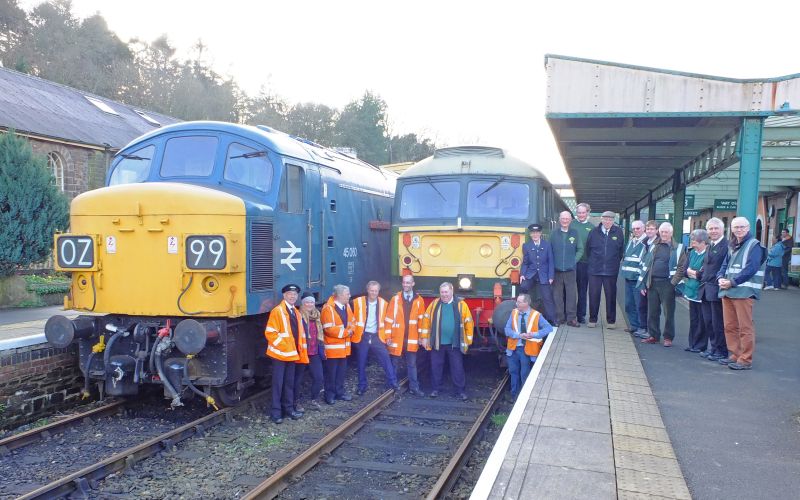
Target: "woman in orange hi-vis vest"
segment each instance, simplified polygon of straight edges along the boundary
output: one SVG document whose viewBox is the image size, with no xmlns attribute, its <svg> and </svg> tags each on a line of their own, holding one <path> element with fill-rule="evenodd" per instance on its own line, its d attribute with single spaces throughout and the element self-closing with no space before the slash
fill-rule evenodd
<svg viewBox="0 0 800 500">
<path fill-rule="evenodd" d="M 280 424 L 285 415 L 294 419 L 299 419 L 304 414 L 294 408 L 294 379 L 296 363 L 309 363 L 305 336 L 299 310 L 295 307 L 300 287 L 293 284 L 282 287 L 284 300 L 270 312 L 265 331 L 268 346 L 266 355 L 272 359 L 272 400 L 270 418 L 275 423 Z"/>
<path fill-rule="evenodd" d="M 349 286 L 339 284 L 334 286 L 334 293 L 323 308 L 321 314 L 322 325 L 324 332 L 325 356 L 325 402 L 332 405 L 336 399 L 350 401 L 353 397 L 345 391 L 346 360 L 351 350 L 351 340 L 355 327 L 355 321 L 353 312 L 348 303 L 350 296 Z"/>
<path fill-rule="evenodd" d="M 537 311 L 531 308 L 529 294 L 520 294 L 516 300 L 516 307 L 512 312 L 505 327 L 505 332 L 507 339 L 507 348 L 508 364 L 512 396 L 516 399 L 542 347 L 544 340 L 553 329 L 549 322 Z"/>
<path fill-rule="evenodd" d="M 419 328 L 425 313 L 425 306 L 424 299 L 413 291 L 415 283 L 412 275 L 405 275 L 402 279 L 402 291 L 398 292 L 389 302 L 385 319 L 388 336 L 387 346 L 394 366 L 396 376 L 399 378 L 399 362 L 402 356 L 405 360 L 409 385 L 409 392 L 417 396 L 424 396 L 419 383 L 417 371 L 417 353 L 419 345 Z"/>
<path fill-rule="evenodd" d="M 395 372 L 387 348 L 387 340 L 389 332 L 386 327 L 385 319 L 387 306 L 387 301 L 379 296 L 380 290 L 380 284 L 376 281 L 369 281 L 366 286 L 367 295 L 354 299 L 354 313 L 356 324 L 352 342 L 356 349 L 359 379 L 358 386 L 358 394 L 363 395 L 366 391 L 368 385 L 366 371 L 366 366 L 370 352 L 384 370 L 386 378 L 386 386 L 395 390 L 399 389 Z"/>
</svg>

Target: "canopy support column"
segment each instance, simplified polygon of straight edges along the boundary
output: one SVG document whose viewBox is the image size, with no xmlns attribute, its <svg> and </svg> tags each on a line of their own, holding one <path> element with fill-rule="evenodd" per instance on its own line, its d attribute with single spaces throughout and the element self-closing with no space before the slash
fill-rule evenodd
<svg viewBox="0 0 800 500">
<path fill-rule="evenodd" d="M 686 187 L 682 180 L 682 170 L 676 170 L 673 176 L 673 217 L 672 221 L 673 229 L 673 239 L 677 242 L 681 242 L 683 233 L 683 221 L 685 202 Z"/>
<path fill-rule="evenodd" d="M 755 231 L 758 197 L 763 128 L 763 118 L 743 118 L 738 148 L 740 161 L 739 178 L 738 203 L 737 215 L 747 218 L 753 231 Z"/>
<path fill-rule="evenodd" d="M 648 220 L 656 220 L 656 200 L 654 199 L 652 189 L 648 195 Z"/>
</svg>

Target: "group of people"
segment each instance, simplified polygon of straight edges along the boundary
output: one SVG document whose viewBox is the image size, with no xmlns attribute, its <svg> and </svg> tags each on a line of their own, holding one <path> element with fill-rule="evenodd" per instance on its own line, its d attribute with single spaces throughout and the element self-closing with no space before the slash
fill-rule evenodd
<svg viewBox="0 0 800 500">
<path fill-rule="evenodd" d="M 545 319 L 554 326 L 564 324 L 575 327 L 586 323 L 588 301 L 588 327 L 595 328 L 598 323 L 601 294 L 605 294 L 607 327 L 616 328 L 616 306 L 617 278 L 625 248 L 625 237 L 621 228 L 614 223 L 615 213 L 608 211 L 601 214 L 601 224 L 596 226 L 589 221 L 590 205 L 581 202 L 577 205 L 575 221 L 569 211 L 559 213 L 559 228 L 551 232 L 549 241 L 542 239 L 542 225 L 532 224 L 528 226 L 531 240 L 523 245 L 523 260 L 520 272 L 520 290 L 526 294 L 536 290 L 541 301 Z"/>
<path fill-rule="evenodd" d="M 775 290 L 786 289 L 789 284 L 789 278 L 788 274 L 793 244 L 792 238 L 787 228 L 785 228 L 781 230 L 780 236 L 769 250 L 767 260 L 764 290 Z"/>
<path fill-rule="evenodd" d="M 597 326 L 602 292 L 605 297 L 606 328 L 616 329 L 616 285 L 619 274 L 625 281 L 625 312 L 629 325 L 625 330 L 640 338 L 643 344 L 661 344 L 671 348 L 675 335 L 675 316 L 676 294 L 683 294 L 690 306 L 689 344 L 685 349 L 735 370 L 751 370 L 755 335 L 752 317 L 753 301 L 759 299 L 764 279 L 764 255 L 761 246 L 751 233 L 749 221 L 742 216 L 732 219 L 732 239 L 726 239 L 724 223 L 719 218 L 711 218 L 704 229 L 696 229 L 690 234 L 689 250 L 673 239 L 673 226 L 669 223 L 634 221 L 631 226 L 632 234 L 626 243 L 622 229 L 614 223 L 615 213 L 602 212 L 600 225 L 595 225 L 588 221 L 590 206 L 583 202 L 576 207 L 576 221 L 568 210 L 559 215 L 559 228 L 553 231 L 548 242 L 542 238 L 542 225 L 533 223 L 529 227 L 531 241 L 524 244 L 520 289 L 527 294 L 536 289 L 541 300 L 545 319 L 554 325 L 565 324 L 576 328 L 585 322 L 590 329 Z M 792 243 L 788 231 L 783 230 L 781 239 L 770 251 L 767 264 L 771 278 L 766 289 L 782 287 L 782 269 L 787 269 Z M 663 331 L 661 327 L 661 314 L 665 317 Z"/>
<path fill-rule="evenodd" d="M 332 406 L 337 400 L 350 401 L 353 397 L 344 389 L 348 358 L 356 362 L 358 376 L 358 395 L 364 394 L 368 390 L 367 363 L 370 353 L 384 371 L 387 388 L 399 390 L 398 379 L 402 359 L 408 378 L 408 393 L 423 397 L 417 369 L 417 357 L 420 347 L 430 354 L 432 397 L 437 397 L 441 388 L 446 359 L 458 399 L 467 400 L 463 358 L 472 342 L 474 322 L 467 303 L 453 295 L 453 284 L 446 282 L 441 284 L 439 297 L 426 306 L 422 297 L 415 292 L 413 275 L 402 277 L 402 290 L 387 301 L 380 296 L 380 284 L 374 280 L 366 284 L 366 294 L 351 301 L 349 286 L 334 285 L 333 294 L 319 311 L 316 307 L 316 298 L 310 291 L 302 294 L 299 286 L 291 284 L 282 288 L 283 300 L 270 313 L 265 332 L 268 345 L 266 354 L 272 360 L 272 400 L 270 410 L 270 420 L 279 424 L 287 417 L 299 420 L 304 414 L 304 409 L 300 404 L 303 379 L 308 368 L 312 379 L 308 405 L 319 410 L 319 399 Z"/>
<path fill-rule="evenodd" d="M 698 354 L 707 360 L 725 365 L 734 370 L 748 370 L 752 368 L 755 333 L 752 315 L 754 301 L 759 299 L 764 278 L 764 257 L 762 247 L 751 234 L 749 221 L 744 217 L 735 217 L 731 222 L 732 236 L 726 239 L 724 223 L 717 217 L 707 220 L 706 228 L 692 231 L 689 238 L 689 249 L 685 250 L 682 244 L 674 241 L 672 224 L 665 223 L 633 221 L 632 234 L 625 248 L 622 273 L 626 281 L 626 313 L 630 327 L 627 331 L 640 338 L 643 344 L 658 344 L 663 336 L 663 345 L 671 348 L 675 335 L 675 314 L 676 295 L 681 294 L 689 301 L 690 320 L 687 351 Z M 663 333 L 661 327 L 661 313 L 665 316 Z"/>
</svg>

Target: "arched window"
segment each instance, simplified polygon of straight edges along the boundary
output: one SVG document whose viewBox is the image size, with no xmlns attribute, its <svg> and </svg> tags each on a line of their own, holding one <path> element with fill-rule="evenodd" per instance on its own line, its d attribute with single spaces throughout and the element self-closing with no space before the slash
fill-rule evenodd
<svg viewBox="0 0 800 500">
<path fill-rule="evenodd" d="M 48 161 L 48 165 L 51 171 L 55 185 L 63 192 L 65 187 L 64 182 L 64 161 L 61 155 L 55 152 L 51 152 L 47 154 Z"/>
</svg>

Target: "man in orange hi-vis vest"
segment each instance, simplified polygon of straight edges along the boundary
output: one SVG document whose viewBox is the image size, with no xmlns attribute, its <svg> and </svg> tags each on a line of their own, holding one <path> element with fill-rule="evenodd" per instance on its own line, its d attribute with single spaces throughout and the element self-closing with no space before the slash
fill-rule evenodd
<svg viewBox="0 0 800 500">
<path fill-rule="evenodd" d="M 309 363 L 304 332 L 299 310 L 295 306 L 300 290 L 298 285 L 290 284 L 283 287 L 282 291 L 284 300 L 270 312 L 269 318 L 265 330 L 265 335 L 268 345 L 266 355 L 271 358 L 272 366 L 272 400 L 270 418 L 276 424 L 282 423 L 283 417 L 288 416 L 295 420 L 301 418 L 303 414 L 294 407 L 294 385 L 295 363 Z"/>
<path fill-rule="evenodd" d="M 505 332 L 507 339 L 506 355 L 508 356 L 508 366 L 511 384 L 512 397 L 516 400 L 523 385 L 531 370 L 531 365 L 535 362 L 547 335 L 552 332 L 553 328 L 547 320 L 537 311 L 531 308 L 531 300 L 528 294 L 520 294 L 516 300 L 516 307 L 512 312 L 505 327 Z"/>
<path fill-rule="evenodd" d="M 326 403 L 332 405 L 337 400 L 352 401 L 352 396 L 345 392 L 346 361 L 351 349 L 351 340 L 355 327 L 355 321 L 353 312 L 348 303 L 350 296 L 350 289 L 347 285 L 336 284 L 333 289 L 334 293 L 323 308 L 321 314 L 321 320 L 324 332 L 325 355 L 326 357 L 324 382 Z"/>
<path fill-rule="evenodd" d="M 395 373 L 387 348 L 387 337 L 391 332 L 387 329 L 385 320 L 387 301 L 379 296 L 380 284 L 376 281 L 369 281 L 366 286 L 367 295 L 355 299 L 353 309 L 356 322 L 352 342 L 356 349 L 359 381 L 358 386 L 358 394 L 363 395 L 366 391 L 368 386 L 366 368 L 370 352 L 384 370 L 386 377 L 386 386 L 397 391 L 399 387 Z"/>
<path fill-rule="evenodd" d="M 414 279 L 412 275 L 405 275 L 402 279 L 402 291 L 398 292 L 389 302 L 385 320 L 388 333 L 388 346 L 395 372 L 399 378 L 398 372 L 400 359 L 404 358 L 406 366 L 410 393 L 420 397 L 425 395 L 420 388 L 417 371 L 417 353 L 419 345 L 419 328 L 425 313 L 425 306 L 424 299 L 414 292 Z"/>
</svg>

